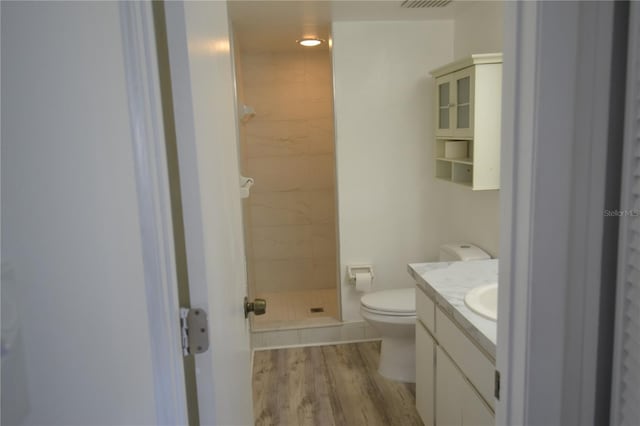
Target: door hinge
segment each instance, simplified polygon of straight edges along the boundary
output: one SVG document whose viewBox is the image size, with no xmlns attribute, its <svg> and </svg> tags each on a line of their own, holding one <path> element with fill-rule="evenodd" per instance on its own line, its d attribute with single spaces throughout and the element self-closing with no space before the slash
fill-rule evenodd
<svg viewBox="0 0 640 426">
<path fill-rule="evenodd" d="M 497 400 L 501 399 L 500 398 L 500 372 L 497 370 L 495 370 L 494 381 L 494 395 Z"/>
<path fill-rule="evenodd" d="M 193 354 L 202 353 L 208 350 L 209 346 L 208 328 L 207 319 L 207 314 L 204 310 L 199 308 L 195 309 L 181 308 L 180 313 L 183 355 L 185 356 Z"/>
</svg>

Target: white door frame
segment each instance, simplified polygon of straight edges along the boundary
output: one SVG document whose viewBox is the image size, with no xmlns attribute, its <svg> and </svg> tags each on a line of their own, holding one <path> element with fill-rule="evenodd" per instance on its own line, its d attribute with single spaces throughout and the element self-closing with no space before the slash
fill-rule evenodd
<svg viewBox="0 0 640 426">
<path fill-rule="evenodd" d="M 597 352 L 601 343 L 597 332 L 601 317 L 600 301 L 603 272 L 603 250 L 605 193 L 607 189 L 607 157 L 609 146 L 609 104 L 614 6 L 612 2 L 523 2 L 506 3 L 505 27 L 501 193 L 500 277 L 497 366 L 501 374 L 501 397 L 496 410 L 497 425 L 593 424 L 599 409 L 597 371 L 603 360 Z"/>
<path fill-rule="evenodd" d="M 139 207 L 147 312 L 149 322 L 156 411 L 156 423 L 160 425 L 188 425 L 184 371 L 182 358 L 177 281 L 167 162 L 153 16 L 150 2 L 121 2 L 119 6 L 129 110 L 132 136 L 137 195 Z"/>
<path fill-rule="evenodd" d="M 633 308 L 631 291 L 632 291 L 633 270 L 630 266 L 634 261 L 633 257 L 638 252 L 631 248 L 634 243 L 634 223 L 637 219 L 628 215 L 620 217 L 619 259 L 616 304 L 616 313 L 612 388 L 611 425 L 615 426 L 629 424 L 635 420 L 628 414 L 634 404 L 633 397 L 634 386 L 633 381 L 633 370 L 628 364 L 633 354 L 629 353 L 629 336 L 633 320 L 630 316 Z M 630 6 L 628 71 L 627 78 L 627 95 L 625 117 L 624 152 L 620 210 L 632 211 L 638 207 L 635 203 L 637 189 L 634 188 L 636 177 L 635 163 L 637 158 L 638 136 L 640 132 L 640 106 L 638 101 L 640 97 L 640 3 L 633 1 Z"/>
</svg>

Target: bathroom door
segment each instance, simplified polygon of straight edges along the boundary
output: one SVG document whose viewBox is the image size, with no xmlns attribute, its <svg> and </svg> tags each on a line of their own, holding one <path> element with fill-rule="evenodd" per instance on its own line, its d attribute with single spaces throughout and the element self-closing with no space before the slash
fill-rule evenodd
<svg viewBox="0 0 640 426">
<path fill-rule="evenodd" d="M 208 312 L 210 345 L 209 351 L 195 356 L 199 413 L 201 425 L 242 425 L 253 424 L 250 371 L 249 326 L 243 311 L 243 300 L 247 293 L 240 193 L 234 91 L 226 2 L 165 2 L 167 36 L 177 140 L 191 306 L 204 308 Z"/>
</svg>

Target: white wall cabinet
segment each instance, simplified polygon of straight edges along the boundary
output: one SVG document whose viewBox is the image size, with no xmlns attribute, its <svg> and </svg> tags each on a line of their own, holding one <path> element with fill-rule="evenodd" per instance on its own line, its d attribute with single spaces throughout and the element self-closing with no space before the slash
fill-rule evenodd
<svg viewBox="0 0 640 426">
<path fill-rule="evenodd" d="M 435 78 L 436 90 L 436 119 L 435 143 L 436 159 L 436 177 L 470 187 L 475 190 L 499 189 L 501 94 L 502 70 L 502 54 L 477 54 L 431 71 L 431 75 Z"/>
<path fill-rule="evenodd" d="M 464 334 L 421 289 L 417 287 L 416 298 L 418 320 L 416 326 L 416 408 L 425 426 L 485 426 L 494 425 L 493 396 L 489 389 L 493 387 L 492 379 L 494 371 L 494 364 L 476 348 L 470 340 L 464 337 L 465 341 L 460 340 Z"/>
<path fill-rule="evenodd" d="M 473 121 L 475 76 L 474 67 L 469 67 L 459 71 L 445 75 L 436 79 L 437 114 L 436 137 L 447 138 L 458 138 L 473 139 Z"/>
</svg>

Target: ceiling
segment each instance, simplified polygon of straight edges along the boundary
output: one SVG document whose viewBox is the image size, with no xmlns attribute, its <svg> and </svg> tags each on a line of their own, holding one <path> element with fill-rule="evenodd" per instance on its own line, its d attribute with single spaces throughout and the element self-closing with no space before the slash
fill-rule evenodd
<svg viewBox="0 0 640 426">
<path fill-rule="evenodd" d="M 305 37 L 314 37 L 329 40 L 331 23 L 338 21 L 397 21 L 453 19 L 460 2 L 453 2 L 444 7 L 428 8 L 401 8 L 402 0 L 327 0 L 323 1 L 311 0 L 256 0 L 252 1 L 240 0 L 229 0 L 229 14 L 237 41 L 242 51 L 252 52 L 285 51 L 303 49 L 294 42 Z M 319 49 L 326 49 L 327 44 L 323 44 Z"/>
</svg>

